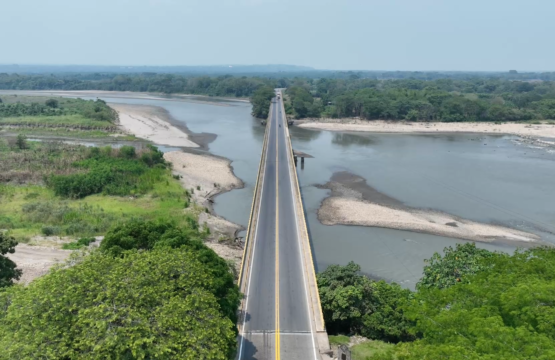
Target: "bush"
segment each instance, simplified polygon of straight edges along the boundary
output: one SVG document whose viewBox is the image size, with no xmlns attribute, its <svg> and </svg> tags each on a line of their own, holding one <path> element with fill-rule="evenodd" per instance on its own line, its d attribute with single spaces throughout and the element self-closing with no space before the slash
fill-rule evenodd
<svg viewBox="0 0 555 360">
<path fill-rule="evenodd" d="M 76 250 L 87 246 L 91 243 L 96 241 L 97 240 L 93 237 L 84 237 L 86 238 L 81 238 L 74 242 L 63 244 L 62 248 L 68 250 Z"/>
<path fill-rule="evenodd" d="M 125 196 L 130 195 L 143 194 L 152 189 L 154 183 L 160 180 L 166 170 L 165 162 L 155 147 L 149 147 L 145 152 L 149 157 L 149 161 L 145 163 L 141 155 L 141 160 L 135 158 L 135 147 L 125 146 L 119 150 L 120 157 L 113 157 L 111 147 L 90 151 L 87 159 L 75 162 L 74 167 L 88 170 L 87 172 L 64 175 L 52 175 L 48 177 L 46 183 L 58 196 L 73 198 L 82 198 L 94 194 L 103 193 L 109 195 Z"/>
<path fill-rule="evenodd" d="M 46 226 L 42 227 L 41 231 L 43 235 L 48 236 L 59 235 L 60 233 L 61 232 L 59 227 L 55 226 Z"/>
<path fill-rule="evenodd" d="M 201 242 L 202 234 L 198 232 L 198 222 L 188 217 L 190 228 L 179 228 L 169 221 L 157 221 L 132 220 L 110 230 L 106 235 L 100 246 L 101 251 L 116 257 L 122 256 L 126 250 L 134 249 L 141 250 L 148 250 L 160 248 L 185 248 L 193 250 L 198 256 L 199 260 L 208 268 L 207 272 L 214 277 L 212 292 L 217 297 L 220 304 L 222 313 L 236 323 L 237 319 L 236 313 L 240 300 L 240 293 L 234 282 L 234 277 L 230 271 L 227 263 L 212 250 Z"/>
<path fill-rule="evenodd" d="M 119 150 L 119 156 L 127 159 L 131 159 L 135 158 L 136 154 L 135 147 L 131 146 L 122 146 Z"/>
<path fill-rule="evenodd" d="M 234 324 L 219 312 L 218 299 L 213 293 L 215 279 L 212 275 L 209 266 L 203 263 L 202 256 L 186 249 L 161 249 L 144 252 L 130 251 L 119 257 L 110 257 L 97 252 L 83 258 L 73 258 L 74 266 L 56 269 L 33 282 L 27 287 L 14 287 L 0 294 L 0 359 L 34 359 L 38 358 L 61 359 L 230 359 L 236 347 L 236 336 Z"/>
<path fill-rule="evenodd" d="M 51 108 L 58 108 L 59 102 L 58 104 L 58 100 L 54 99 L 48 99 L 50 100 L 46 100 L 45 105 Z"/>
</svg>

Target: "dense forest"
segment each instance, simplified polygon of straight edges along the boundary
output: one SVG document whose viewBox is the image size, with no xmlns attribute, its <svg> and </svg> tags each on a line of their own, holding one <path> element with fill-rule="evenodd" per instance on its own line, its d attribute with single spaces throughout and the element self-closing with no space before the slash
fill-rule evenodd
<svg viewBox="0 0 555 360">
<path fill-rule="evenodd" d="M 343 266 L 331 266 L 317 276 L 325 322 L 329 334 L 361 335 L 374 340 L 380 340 L 397 344 L 387 352 L 371 357 L 379 360 L 462 359 L 488 360 L 493 359 L 555 359 L 554 302 L 555 290 L 554 281 L 555 251 L 550 247 L 516 251 L 512 256 L 477 248 L 473 242 L 445 248 L 443 255 L 435 253 L 424 270 L 424 276 L 417 285 L 415 293 L 394 283 L 389 284 L 384 281 L 374 281 L 359 273 L 360 267 L 353 263 Z"/>
<path fill-rule="evenodd" d="M 386 81 L 362 79 L 345 80 L 329 79 L 321 79 L 317 81 L 298 81 L 286 91 L 289 100 L 286 104 L 286 111 L 295 118 L 316 117 L 343 118 L 348 117 L 359 117 L 365 119 L 440 121 L 511 121 L 543 119 L 555 119 L 555 82 L 530 82 L 489 79 L 458 80 L 444 79 L 429 81 L 412 79 L 408 80 L 390 80 Z"/>
<path fill-rule="evenodd" d="M 10 96 L 8 101 L 4 102 L 0 97 L 0 118 L 6 118 L 32 116 L 51 116 L 80 115 L 87 119 L 99 121 L 115 122 L 117 116 L 116 112 L 112 109 L 103 100 L 63 99 L 65 98 L 51 99 L 44 100 L 39 97 L 18 97 Z"/>
<path fill-rule="evenodd" d="M 296 118 L 315 117 L 327 117 L 334 118 L 357 117 L 365 119 L 440 121 L 517 121 L 555 119 L 555 81 L 533 80 L 521 80 L 518 73 L 507 73 L 505 77 L 486 77 L 454 78 L 416 78 L 388 79 L 366 78 L 354 73 L 345 78 L 273 77 L 236 77 L 228 75 L 214 77 L 148 73 L 134 74 L 109 74 L 90 73 L 69 75 L 34 75 L 0 74 L 0 89 L 13 90 L 97 90 L 200 94 L 212 96 L 250 97 L 253 102 L 253 115 L 260 117 L 268 115 L 260 108 L 270 104 L 265 96 L 258 96 L 270 88 L 288 88 L 286 108 L 289 115 Z"/>
</svg>

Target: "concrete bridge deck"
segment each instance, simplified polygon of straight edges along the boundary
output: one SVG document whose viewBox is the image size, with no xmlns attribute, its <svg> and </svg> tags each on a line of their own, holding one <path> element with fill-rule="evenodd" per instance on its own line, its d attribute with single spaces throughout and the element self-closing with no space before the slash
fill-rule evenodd
<svg viewBox="0 0 555 360">
<path fill-rule="evenodd" d="M 264 140 L 260 165 L 253 201 L 239 283 L 241 290 L 245 295 L 241 305 L 238 346 L 238 359 L 288 359 L 295 360 L 322 359 L 322 354 L 330 350 L 321 309 L 310 245 L 288 129 L 282 100 L 275 98 L 272 102 Z"/>
</svg>

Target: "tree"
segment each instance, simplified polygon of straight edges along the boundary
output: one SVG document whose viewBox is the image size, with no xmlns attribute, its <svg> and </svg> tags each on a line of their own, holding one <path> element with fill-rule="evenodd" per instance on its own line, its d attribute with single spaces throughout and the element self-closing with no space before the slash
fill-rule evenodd
<svg viewBox="0 0 555 360">
<path fill-rule="evenodd" d="M 415 321 L 414 332 L 420 335 L 421 339 L 409 344 L 398 345 L 393 353 L 377 359 L 401 359 L 405 360 L 428 359 L 507 359 L 512 360 L 529 359 L 546 360 L 555 358 L 555 270 L 555 249 L 547 247 L 515 252 L 512 256 L 493 256 L 483 260 L 488 263 L 488 267 L 471 275 L 464 281 L 456 285 L 441 289 L 436 287 L 420 288 L 411 301 L 405 308 L 406 317 Z"/>
<path fill-rule="evenodd" d="M 146 252 L 130 251 L 119 257 L 106 256 L 97 251 L 88 256 L 72 259 L 74 266 L 63 266 L 53 270 L 45 276 L 34 281 L 26 288 L 14 287 L 0 294 L 0 359 L 28 359 L 33 358 L 60 359 L 229 359 L 234 353 L 236 341 L 234 323 L 220 313 L 217 299 L 211 291 L 216 280 L 197 254 L 186 249 L 158 249 Z"/>
<path fill-rule="evenodd" d="M 252 115 L 258 118 L 266 119 L 268 117 L 271 100 L 275 95 L 274 91 L 271 87 L 267 86 L 262 86 L 255 91 L 251 97 L 250 100 L 252 104 Z"/>
<path fill-rule="evenodd" d="M 320 294 L 321 304 L 328 333 L 359 334 L 370 338 L 395 342 L 413 339 L 408 332 L 411 323 L 405 319 L 402 309 L 403 304 L 408 300 L 411 292 L 407 289 L 403 289 L 397 284 L 388 284 L 384 281 L 374 281 L 359 273 L 360 266 L 351 261 L 347 266 L 332 265 L 316 277 Z"/>
<path fill-rule="evenodd" d="M 202 243 L 201 236 L 198 231 L 198 224 L 192 220 L 190 228 L 179 228 L 173 223 L 166 221 L 154 221 L 132 220 L 109 230 L 100 246 L 101 251 L 116 257 L 122 256 L 126 250 L 149 250 L 163 248 L 181 248 L 190 249 L 198 255 L 198 259 L 206 266 L 206 270 L 214 279 L 211 290 L 218 300 L 222 313 L 236 323 L 238 318 L 236 312 L 240 302 L 240 293 L 234 282 L 234 278 L 226 261 L 221 258 L 212 250 Z"/>
<path fill-rule="evenodd" d="M 424 261 L 428 264 L 424 268 L 424 275 L 417 284 L 417 289 L 434 287 L 440 289 L 449 287 L 455 284 L 466 280 L 468 277 L 491 267 L 487 260 L 497 256 L 505 256 L 500 253 L 494 253 L 484 249 L 477 248 L 475 243 L 466 243 L 462 244 L 457 244 L 455 250 L 451 246 L 444 248 L 443 258 L 439 253 L 435 252 L 430 259 Z"/>
<path fill-rule="evenodd" d="M 58 100 L 54 99 L 48 99 L 47 101 L 46 99 L 45 105 L 51 108 L 58 108 L 59 103 Z"/>
<path fill-rule="evenodd" d="M 19 149 L 23 150 L 28 148 L 27 139 L 26 135 L 20 134 L 17 137 L 16 141 L 16 145 Z"/>
<path fill-rule="evenodd" d="M 6 287 L 12 285 L 14 280 L 19 280 L 22 272 L 13 261 L 5 256 L 6 254 L 15 252 L 15 248 L 18 243 L 14 238 L 0 231 L 0 288 Z"/>
</svg>

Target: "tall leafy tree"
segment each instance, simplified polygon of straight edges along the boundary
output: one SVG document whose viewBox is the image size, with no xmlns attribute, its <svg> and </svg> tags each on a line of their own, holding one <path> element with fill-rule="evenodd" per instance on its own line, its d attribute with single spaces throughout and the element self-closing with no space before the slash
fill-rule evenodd
<svg viewBox="0 0 555 360">
<path fill-rule="evenodd" d="M 12 260 L 5 256 L 6 254 L 10 253 L 14 253 L 17 242 L 14 238 L 0 231 L 0 288 L 6 287 L 12 285 L 14 280 L 18 280 L 21 276 L 22 272 Z"/>
<path fill-rule="evenodd" d="M 219 359 L 223 360 L 231 358 L 235 350 L 236 339 L 233 321 L 221 314 L 217 298 L 211 291 L 216 280 L 198 254 L 184 248 L 171 250 L 166 248 L 142 252 L 135 251 L 126 252 L 123 257 L 111 257 L 98 252 L 86 257 L 73 259 L 74 265 L 66 268 L 60 267 L 26 287 L 14 287 L 0 294 L 0 359 Z"/>
</svg>

